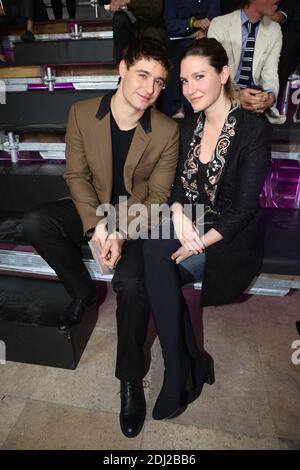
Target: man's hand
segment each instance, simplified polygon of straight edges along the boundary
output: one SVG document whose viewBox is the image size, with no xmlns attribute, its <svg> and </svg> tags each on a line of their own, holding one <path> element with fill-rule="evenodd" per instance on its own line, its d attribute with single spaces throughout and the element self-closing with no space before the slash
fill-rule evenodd
<svg viewBox="0 0 300 470">
<path fill-rule="evenodd" d="M 110 7 L 110 11 L 114 12 L 119 11 L 122 7 L 127 5 L 130 2 L 127 0 L 111 0 Z"/>
<path fill-rule="evenodd" d="M 239 89 L 239 98 L 241 102 L 243 108 L 249 111 L 257 113 L 264 113 L 266 109 L 270 108 L 274 102 L 274 97 L 273 93 L 269 93 L 259 90 L 249 88 Z"/>
<path fill-rule="evenodd" d="M 287 17 L 280 11 L 276 11 L 271 17 L 270 15 L 270 19 L 280 24 L 284 23 L 286 21 Z"/>
<path fill-rule="evenodd" d="M 92 237 L 92 240 L 97 241 L 99 242 L 102 249 L 104 248 L 105 243 L 108 236 L 108 232 L 106 227 L 107 226 L 100 223 L 96 226 L 94 233 Z"/>
<path fill-rule="evenodd" d="M 118 262 L 121 258 L 122 248 L 125 240 L 122 237 L 119 232 L 114 232 L 107 237 L 105 244 L 102 250 L 102 255 L 103 261 L 105 265 L 112 269 L 115 268 Z"/>
<path fill-rule="evenodd" d="M 177 251 L 172 254 L 171 259 L 177 263 L 175 264 L 179 264 L 180 263 L 191 256 L 194 255 L 198 254 L 198 251 L 191 251 L 193 252 L 186 250 L 182 245 Z"/>
<path fill-rule="evenodd" d="M 202 31 L 204 30 L 201 29 L 197 30 L 193 36 L 196 38 L 194 39 L 201 39 L 207 37 L 207 31 Z"/>
<path fill-rule="evenodd" d="M 198 19 L 194 21 L 194 28 L 199 29 L 201 29 L 203 31 L 207 31 L 210 25 L 210 20 L 208 18 L 204 18 L 202 19 Z"/>
</svg>

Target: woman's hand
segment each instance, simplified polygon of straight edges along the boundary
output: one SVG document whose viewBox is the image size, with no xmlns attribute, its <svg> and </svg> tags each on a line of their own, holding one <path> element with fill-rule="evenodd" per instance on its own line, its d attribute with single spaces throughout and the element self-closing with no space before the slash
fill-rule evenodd
<svg viewBox="0 0 300 470">
<path fill-rule="evenodd" d="M 182 210 L 173 211 L 173 216 L 172 218 L 175 232 L 182 245 L 187 251 L 200 253 L 204 251 L 205 247 L 199 236 L 199 234 L 197 230 L 194 226 L 191 220 L 184 214 Z"/>
<path fill-rule="evenodd" d="M 198 254 L 198 251 L 190 251 L 186 250 L 182 245 L 177 251 L 172 254 L 171 259 L 177 263 L 175 264 L 179 264 L 180 263 L 191 256 L 194 255 Z"/>
</svg>

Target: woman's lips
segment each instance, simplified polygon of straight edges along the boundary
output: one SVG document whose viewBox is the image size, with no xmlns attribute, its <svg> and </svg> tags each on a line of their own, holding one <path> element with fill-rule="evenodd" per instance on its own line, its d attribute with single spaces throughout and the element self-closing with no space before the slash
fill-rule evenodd
<svg viewBox="0 0 300 470">
<path fill-rule="evenodd" d="M 191 104 L 192 103 L 202 99 L 204 97 L 200 96 L 202 97 L 194 97 L 190 99 Z"/>
</svg>

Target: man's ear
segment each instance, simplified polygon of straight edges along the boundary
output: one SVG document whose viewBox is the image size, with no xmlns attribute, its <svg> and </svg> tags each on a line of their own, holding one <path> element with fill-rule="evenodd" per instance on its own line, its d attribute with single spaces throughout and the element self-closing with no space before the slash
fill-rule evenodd
<svg viewBox="0 0 300 470">
<path fill-rule="evenodd" d="M 121 78 L 125 78 L 124 77 L 128 69 L 125 61 L 122 59 L 119 65 L 119 74 Z"/>
</svg>

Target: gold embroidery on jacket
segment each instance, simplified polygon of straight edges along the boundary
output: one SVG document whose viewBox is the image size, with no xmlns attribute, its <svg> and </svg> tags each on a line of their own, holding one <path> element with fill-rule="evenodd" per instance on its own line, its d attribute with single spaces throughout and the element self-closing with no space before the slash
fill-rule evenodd
<svg viewBox="0 0 300 470">
<path fill-rule="evenodd" d="M 235 135 L 236 117 L 231 114 L 238 108 L 238 104 L 233 101 L 230 111 L 225 120 L 225 122 L 217 142 L 211 161 L 207 164 L 206 173 L 207 180 L 204 185 L 204 189 L 212 206 L 214 205 L 217 188 L 225 164 L 227 152 L 230 145 L 231 140 Z M 196 127 L 193 132 L 193 138 L 190 144 L 190 148 L 188 152 L 188 156 L 184 164 L 183 174 L 181 179 L 185 193 L 191 204 L 197 202 L 199 195 L 197 179 L 202 136 L 204 124 L 204 118 L 203 113 L 200 113 Z"/>
</svg>

